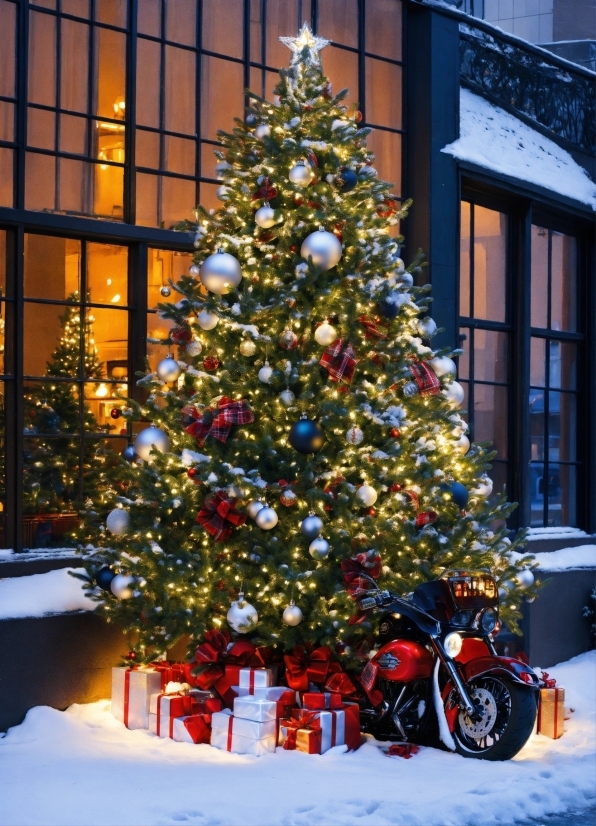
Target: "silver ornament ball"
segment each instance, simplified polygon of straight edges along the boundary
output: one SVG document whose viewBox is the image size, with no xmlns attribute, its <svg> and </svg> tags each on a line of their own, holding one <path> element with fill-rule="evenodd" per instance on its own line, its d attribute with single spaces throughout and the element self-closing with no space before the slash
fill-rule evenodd
<svg viewBox="0 0 596 826">
<path fill-rule="evenodd" d="M 471 444 L 469 439 L 466 434 L 462 434 L 459 438 L 455 443 L 455 447 L 460 454 L 465 455 L 469 451 Z"/>
<path fill-rule="evenodd" d="M 198 356 L 202 351 L 203 347 L 200 341 L 196 340 L 192 340 L 186 345 L 185 350 L 189 356 L 194 357 Z"/>
<path fill-rule="evenodd" d="M 163 431 L 156 427 L 152 426 L 143 430 L 136 436 L 134 444 L 134 449 L 137 455 L 144 461 L 149 461 L 152 449 L 155 447 L 159 452 L 166 453 L 170 452 L 170 442 L 168 437 Z"/>
<path fill-rule="evenodd" d="M 430 359 L 429 363 L 437 376 L 440 377 L 444 375 L 451 374 L 456 375 L 457 369 L 454 361 L 450 358 L 446 356 L 438 357 Z"/>
<path fill-rule="evenodd" d="M 261 368 L 258 373 L 258 379 L 263 383 L 269 383 L 272 375 L 273 371 L 268 362 L 264 362 L 266 363 Z"/>
<path fill-rule="evenodd" d="M 110 589 L 115 596 L 120 599 L 132 599 L 133 593 L 131 586 L 134 582 L 134 578 L 132 576 L 123 574 L 117 574 L 112 580 L 110 584 Z"/>
<path fill-rule="evenodd" d="M 189 271 L 190 275 L 194 277 L 198 277 L 200 273 L 200 267 L 195 264 L 194 264 L 189 267 Z"/>
<path fill-rule="evenodd" d="M 323 521 L 319 517 L 314 514 L 310 514 L 301 522 L 301 531 L 306 537 L 308 539 L 312 540 L 318 537 L 323 529 L 324 525 Z"/>
<path fill-rule="evenodd" d="M 249 516 L 253 519 L 255 519 L 259 511 L 265 506 L 263 502 L 258 500 L 253 500 L 248 503 L 246 510 Z"/>
<path fill-rule="evenodd" d="M 258 209 L 255 214 L 255 221 L 258 226 L 266 229 L 274 226 L 277 222 L 274 210 L 268 205 L 270 204 L 266 202 L 263 206 Z"/>
<path fill-rule="evenodd" d="M 335 267 L 342 257 L 342 245 L 335 235 L 321 228 L 319 230 L 309 235 L 302 243 L 300 253 L 303 258 L 307 259 L 311 257 L 314 265 L 318 266 L 325 271 L 327 271 Z"/>
<path fill-rule="evenodd" d="M 241 633 L 245 633 L 251 630 L 258 621 L 258 615 L 254 607 L 244 600 L 244 595 L 240 592 L 238 600 L 233 602 L 227 614 L 227 621 L 232 628 L 237 632 Z"/>
<path fill-rule="evenodd" d="M 451 381 L 443 388 L 442 393 L 450 404 L 454 407 L 460 406 L 464 402 L 465 395 L 463 387 L 456 381 Z"/>
<path fill-rule="evenodd" d="M 171 294 L 171 290 L 169 286 L 164 285 L 160 288 L 160 292 L 161 296 L 165 297 L 169 297 Z"/>
<path fill-rule="evenodd" d="M 159 362 L 156 369 L 157 376 L 161 381 L 169 383 L 177 380 L 181 373 L 181 369 L 175 359 L 170 354 L 167 357 Z"/>
<path fill-rule="evenodd" d="M 274 509 L 266 505 L 259 510 L 255 518 L 256 524 L 263 530 L 271 530 L 278 524 L 278 516 Z"/>
<path fill-rule="evenodd" d="M 216 313 L 206 310 L 202 310 L 199 314 L 197 318 L 198 325 L 202 329 L 206 331 L 213 329 L 217 326 L 219 319 L 218 315 Z"/>
<path fill-rule="evenodd" d="M 207 289 L 214 294 L 219 295 L 223 295 L 238 287 L 242 279 L 242 274 L 238 260 L 233 256 L 221 250 L 211 255 L 203 262 L 200 272 L 200 280 Z"/>
<path fill-rule="evenodd" d="M 246 357 L 250 357 L 254 355 L 257 349 L 256 345 L 252 339 L 245 339 L 239 344 L 239 349 L 241 354 Z"/>
<path fill-rule="evenodd" d="M 346 439 L 349 444 L 356 445 L 360 444 L 363 440 L 363 433 L 361 429 L 355 426 L 350 427 L 346 434 Z"/>
<path fill-rule="evenodd" d="M 287 389 L 280 393 L 279 397 L 281 404 L 285 407 L 289 407 L 295 403 L 296 399 L 295 394 L 291 390 Z"/>
<path fill-rule="evenodd" d="M 367 484 L 363 484 L 356 490 L 356 497 L 363 506 L 370 507 L 376 502 L 378 496 L 376 490 L 371 486 Z"/>
<path fill-rule="evenodd" d="M 268 124 L 262 123 L 257 126 L 254 131 L 255 138 L 259 140 L 263 140 L 271 134 L 270 128 Z"/>
<path fill-rule="evenodd" d="M 337 331 L 332 325 L 327 322 L 324 322 L 315 329 L 314 336 L 315 340 L 322 346 L 330 346 L 337 338 Z"/>
<path fill-rule="evenodd" d="M 516 578 L 519 585 L 522 589 L 530 588 L 533 584 L 535 579 L 533 572 L 529 568 L 525 568 L 518 573 Z"/>
<path fill-rule="evenodd" d="M 329 554 L 330 550 L 329 543 L 323 537 L 319 536 L 310 543 L 309 550 L 309 554 L 316 559 L 323 559 Z"/>
<path fill-rule="evenodd" d="M 297 626 L 303 621 L 303 614 L 300 608 L 296 606 L 293 599 L 285 609 L 282 615 L 282 619 L 285 624 L 289 626 Z"/>
<path fill-rule="evenodd" d="M 291 168 L 289 174 L 289 180 L 294 184 L 301 187 L 306 187 L 311 183 L 315 176 L 312 167 L 303 161 L 301 161 Z"/>
<path fill-rule="evenodd" d="M 106 527 L 109 532 L 115 536 L 122 536 L 128 533 L 130 529 L 130 514 L 122 508 L 114 508 L 108 515 L 106 519 Z"/>
</svg>

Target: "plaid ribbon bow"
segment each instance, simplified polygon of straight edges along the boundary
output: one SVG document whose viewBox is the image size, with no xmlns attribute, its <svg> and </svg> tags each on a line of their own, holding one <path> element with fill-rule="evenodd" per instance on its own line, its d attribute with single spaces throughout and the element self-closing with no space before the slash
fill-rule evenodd
<svg viewBox="0 0 596 826">
<path fill-rule="evenodd" d="M 387 333 L 383 331 L 380 327 L 384 327 L 388 328 L 390 326 L 388 322 L 383 322 L 378 318 L 365 315 L 358 316 L 358 320 L 364 327 L 366 332 L 364 336 L 368 339 L 378 338 L 383 339 L 387 338 Z"/>
<path fill-rule="evenodd" d="M 227 442 L 233 424 L 247 424 L 254 421 L 254 414 L 244 399 L 236 401 L 224 396 L 218 401 L 217 409 L 207 408 L 201 413 L 195 407 L 187 407 L 182 410 L 183 414 L 195 420 L 191 424 L 185 427 L 186 432 L 195 437 L 199 446 L 202 447 L 207 437 L 211 436 L 223 443 Z"/>
<path fill-rule="evenodd" d="M 348 341 L 344 347 L 344 340 L 338 337 L 324 352 L 319 363 L 330 375 L 334 380 L 338 381 L 342 380 L 348 383 L 352 380 L 356 363 L 356 354 L 353 345 Z"/>
<path fill-rule="evenodd" d="M 440 393 L 440 383 L 436 374 L 425 362 L 414 362 L 409 366 L 419 391 L 420 395 L 436 395 Z"/>
<path fill-rule="evenodd" d="M 358 599 L 362 594 L 370 589 L 370 583 L 360 575 L 365 574 L 375 579 L 380 575 L 382 568 L 382 563 L 380 555 L 374 550 L 360 553 L 353 557 L 341 561 L 341 568 L 348 593 L 349 592 L 353 599 Z"/>
<path fill-rule="evenodd" d="M 247 516 L 234 508 L 231 501 L 223 491 L 217 491 L 213 496 L 206 499 L 196 518 L 196 522 L 200 524 L 213 536 L 216 543 L 227 540 L 233 532 L 233 528 L 245 524 Z"/>
<path fill-rule="evenodd" d="M 435 511 L 427 511 L 425 512 L 421 512 L 416 515 L 415 524 L 418 529 L 425 527 L 427 525 L 435 523 L 438 520 L 439 516 Z"/>
<path fill-rule="evenodd" d="M 271 200 L 276 197 L 277 193 L 276 189 L 270 185 L 270 180 L 267 176 L 263 182 L 260 188 L 252 195 L 251 200 Z"/>
</svg>

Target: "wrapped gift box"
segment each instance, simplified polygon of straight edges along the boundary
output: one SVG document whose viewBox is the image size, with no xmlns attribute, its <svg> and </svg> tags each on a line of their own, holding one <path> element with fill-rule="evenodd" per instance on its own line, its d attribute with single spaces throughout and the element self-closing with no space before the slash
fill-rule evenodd
<svg viewBox="0 0 596 826">
<path fill-rule="evenodd" d="M 558 739 L 563 736 L 564 731 L 565 701 L 565 691 L 564 687 L 556 687 L 552 688 L 544 688 L 540 689 L 537 723 L 537 732 L 553 739 Z"/>
<path fill-rule="evenodd" d="M 276 721 L 277 717 L 277 703 L 273 701 L 262 698 L 248 695 L 244 697 L 237 697 L 234 701 L 233 713 L 234 717 L 241 718 L 258 722 Z"/>
<path fill-rule="evenodd" d="M 334 692 L 305 692 L 302 696 L 302 706 L 307 709 L 312 710 L 343 709 L 343 704 L 341 694 Z"/>
<path fill-rule="evenodd" d="M 243 697 L 252 696 L 262 699 L 272 701 L 276 703 L 276 718 L 287 717 L 291 716 L 291 710 L 298 705 L 298 697 L 296 692 L 283 686 L 261 687 L 256 687 L 252 689 L 248 687 L 234 686 L 230 689 L 236 697 Z"/>
<path fill-rule="evenodd" d="M 277 724 L 275 720 L 260 722 L 236 717 L 227 708 L 223 711 L 213 714 L 212 719 L 211 746 L 234 753 L 259 755 L 274 752 L 277 744 Z"/>
<path fill-rule="evenodd" d="M 322 754 L 322 732 L 320 728 L 316 729 L 296 728 L 294 719 L 288 718 L 280 720 L 280 745 L 283 745 L 284 749 L 301 751 L 310 754 Z"/>
<path fill-rule="evenodd" d="M 291 717 L 297 720 L 308 719 L 315 713 L 315 726 L 321 730 L 321 755 L 329 749 L 338 745 L 346 745 L 350 751 L 359 749 L 361 741 L 359 707 L 357 703 L 344 703 L 341 708 L 324 710 L 298 709 L 292 710 Z"/>
<path fill-rule="evenodd" d="M 271 668 L 249 668 L 240 668 L 238 683 L 239 687 L 245 687 L 251 689 L 258 687 L 270 687 L 274 685 L 274 670 Z"/>
<path fill-rule="evenodd" d="M 130 729 L 147 729 L 149 725 L 150 701 L 151 696 L 160 692 L 162 687 L 162 676 L 160 672 L 152 668 L 112 668 L 112 693 L 111 708 L 113 716 Z"/>
<path fill-rule="evenodd" d="M 196 714 L 201 710 L 199 705 L 190 694 L 170 694 L 161 693 L 150 696 L 150 707 L 149 730 L 161 738 L 173 738 L 173 727 L 175 718 Z"/>
<path fill-rule="evenodd" d="M 172 739 L 178 742 L 187 742 L 196 744 L 205 743 L 210 743 L 211 735 L 211 714 L 192 714 L 194 715 L 175 718 L 173 724 L 173 728 Z"/>
</svg>

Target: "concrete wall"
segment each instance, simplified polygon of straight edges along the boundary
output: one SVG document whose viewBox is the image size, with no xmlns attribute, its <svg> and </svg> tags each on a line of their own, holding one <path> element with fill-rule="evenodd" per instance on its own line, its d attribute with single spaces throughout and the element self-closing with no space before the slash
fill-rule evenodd
<svg viewBox="0 0 596 826">
<path fill-rule="evenodd" d="M 484 19 L 508 32 L 538 44 L 570 40 L 583 40 L 596 38 L 596 0 L 485 0 Z"/>
</svg>

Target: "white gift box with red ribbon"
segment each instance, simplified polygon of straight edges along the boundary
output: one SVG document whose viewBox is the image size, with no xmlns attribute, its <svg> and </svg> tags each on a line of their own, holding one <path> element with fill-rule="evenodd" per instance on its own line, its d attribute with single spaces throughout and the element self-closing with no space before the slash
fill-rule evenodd
<svg viewBox="0 0 596 826">
<path fill-rule="evenodd" d="M 234 702 L 233 713 L 235 717 L 241 718 L 258 722 L 264 722 L 277 719 L 277 703 L 274 701 L 249 695 L 249 696 L 235 698 Z"/>
<path fill-rule="evenodd" d="M 274 685 L 274 670 L 271 668 L 240 668 L 239 673 L 238 682 L 240 687 L 252 689 L 259 687 L 270 687 Z"/>
<path fill-rule="evenodd" d="M 277 723 L 275 719 L 261 722 L 234 716 L 229 709 L 212 714 L 212 722 L 211 745 L 215 747 L 232 753 L 260 755 L 274 752 L 277 744 Z"/>
<path fill-rule="evenodd" d="M 149 725 L 149 719 L 150 699 L 152 695 L 160 692 L 162 681 L 162 673 L 151 668 L 124 668 L 114 667 L 112 671 L 112 689 L 111 710 L 114 717 L 130 729 L 147 729 Z"/>
</svg>

